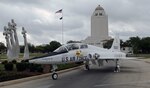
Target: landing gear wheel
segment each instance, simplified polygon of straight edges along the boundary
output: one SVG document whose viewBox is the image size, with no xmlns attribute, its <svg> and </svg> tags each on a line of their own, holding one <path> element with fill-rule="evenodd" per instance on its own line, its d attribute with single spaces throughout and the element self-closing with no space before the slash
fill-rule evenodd
<svg viewBox="0 0 150 88">
<path fill-rule="evenodd" d="M 119 62 L 119 59 L 116 59 L 116 66 L 114 72 L 120 72 L 120 68 L 119 64 L 118 60 Z"/>
<path fill-rule="evenodd" d="M 58 74 L 57 73 L 53 73 L 52 75 L 52 79 L 55 80 L 57 80 L 58 76 Z"/>
<path fill-rule="evenodd" d="M 85 65 L 85 68 L 88 70 L 90 70 L 89 65 Z"/>
<path fill-rule="evenodd" d="M 120 66 L 118 64 L 115 68 L 115 71 L 113 72 L 120 72 Z"/>
</svg>

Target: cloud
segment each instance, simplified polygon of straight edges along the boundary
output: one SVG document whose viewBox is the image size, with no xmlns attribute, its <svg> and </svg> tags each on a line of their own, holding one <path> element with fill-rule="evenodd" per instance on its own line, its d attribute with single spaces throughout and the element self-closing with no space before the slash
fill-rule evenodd
<svg viewBox="0 0 150 88">
<path fill-rule="evenodd" d="M 23 44 L 23 38 L 21 33 L 21 29 L 22 25 L 27 31 L 28 42 L 38 45 L 39 44 L 43 44 L 48 43 L 53 40 L 55 40 L 61 42 L 62 26 L 62 21 L 58 19 L 61 17 L 61 14 L 55 14 L 56 10 L 63 9 L 63 13 L 64 33 L 64 38 L 65 42 L 71 40 L 82 40 L 86 38 L 86 37 L 90 35 L 90 22 L 91 16 L 96 7 L 100 4 L 108 15 L 109 25 L 109 35 L 112 35 L 111 36 L 116 33 L 119 33 L 120 37 L 124 39 L 126 39 L 131 36 L 149 36 L 150 34 L 149 26 L 150 24 L 150 19 L 149 17 L 150 13 L 149 11 L 150 7 L 149 5 L 150 1 L 148 0 L 143 0 L 139 1 L 135 0 L 100 0 L 102 1 L 94 0 L 89 0 L 91 1 L 83 0 L 73 0 L 75 1 L 67 0 L 1 0 L 0 3 L 0 12 L 1 10 L 0 19 L 0 42 L 5 42 L 5 37 L 2 35 L 4 26 L 7 25 L 8 21 L 13 18 L 17 24 L 18 35 L 20 43 L 21 44 Z"/>
</svg>

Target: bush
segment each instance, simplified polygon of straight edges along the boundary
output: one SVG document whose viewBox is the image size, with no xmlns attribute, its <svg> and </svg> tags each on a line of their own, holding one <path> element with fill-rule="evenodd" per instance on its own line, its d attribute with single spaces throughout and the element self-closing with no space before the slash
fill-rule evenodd
<svg viewBox="0 0 150 88">
<path fill-rule="evenodd" d="M 35 72 L 35 68 L 36 68 L 35 64 L 31 63 L 30 65 L 29 63 L 29 68 L 30 72 Z"/>
<path fill-rule="evenodd" d="M 81 65 L 83 64 L 83 61 L 79 62 L 74 63 L 76 64 Z"/>
<path fill-rule="evenodd" d="M 6 60 L 1 63 L 4 64 L 8 63 L 8 61 Z"/>
<path fill-rule="evenodd" d="M 12 60 L 12 63 L 15 64 L 18 62 L 16 60 Z"/>
<path fill-rule="evenodd" d="M 37 72 L 43 72 L 43 68 L 40 66 L 38 67 L 37 68 Z"/>
<path fill-rule="evenodd" d="M 4 64 L 4 67 L 6 71 L 12 71 L 13 69 L 13 63 L 9 62 L 9 63 Z"/>
<path fill-rule="evenodd" d="M 29 69 L 30 68 L 30 64 L 32 63 L 24 62 L 26 66 L 26 69 Z"/>
<path fill-rule="evenodd" d="M 43 72 L 43 69 L 41 65 L 37 64 L 30 64 L 29 68 L 30 70 L 30 72 Z"/>
<path fill-rule="evenodd" d="M 22 71 L 26 70 L 26 63 L 22 63 L 24 62 L 20 63 L 17 63 L 16 66 L 17 71 Z"/>
<path fill-rule="evenodd" d="M 31 75 L 21 73 L 13 72 L 14 71 L 8 72 L 4 71 L 0 73 L 0 82 L 10 80 L 21 78 L 30 76 Z"/>
<path fill-rule="evenodd" d="M 29 60 L 23 60 L 20 62 L 29 62 Z"/>
</svg>

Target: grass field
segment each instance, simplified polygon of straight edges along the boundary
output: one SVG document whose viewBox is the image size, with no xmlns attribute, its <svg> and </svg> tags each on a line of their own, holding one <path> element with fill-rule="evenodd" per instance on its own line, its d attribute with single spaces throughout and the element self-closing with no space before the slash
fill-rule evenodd
<svg viewBox="0 0 150 88">
<path fill-rule="evenodd" d="M 0 59 L 6 59 L 6 54 L 0 54 Z"/>
<path fill-rule="evenodd" d="M 30 53 L 30 58 L 36 57 L 44 55 L 44 53 Z M 6 60 L 7 58 L 6 54 L 0 54 L 0 61 Z M 20 59 L 24 58 L 23 57 L 23 53 L 20 53 L 19 56 Z"/>
<path fill-rule="evenodd" d="M 4 70 L 4 65 L 2 64 L 0 64 L 0 71 Z"/>
<path fill-rule="evenodd" d="M 143 57 L 145 59 L 150 59 L 150 54 L 134 54 L 132 55 L 127 55 L 130 57 Z"/>
</svg>

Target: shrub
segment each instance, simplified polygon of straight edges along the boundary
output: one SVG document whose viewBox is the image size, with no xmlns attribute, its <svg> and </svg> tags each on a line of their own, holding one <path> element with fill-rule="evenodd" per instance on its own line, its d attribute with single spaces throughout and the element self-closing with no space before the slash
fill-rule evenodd
<svg viewBox="0 0 150 88">
<path fill-rule="evenodd" d="M 29 69 L 30 68 L 30 64 L 32 63 L 24 62 L 26 66 L 26 69 Z"/>
<path fill-rule="evenodd" d="M 6 71 L 12 71 L 13 69 L 13 63 L 9 62 L 9 63 L 4 64 L 4 67 Z"/>
<path fill-rule="evenodd" d="M 29 67 L 31 73 L 32 72 L 43 72 L 43 69 L 41 65 L 37 64 L 33 64 L 31 63 Z"/>
<path fill-rule="evenodd" d="M 18 62 L 16 60 L 12 60 L 12 63 L 15 64 Z"/>
<path fill-rule="evenodd" d="M 29 66 L 30 72 L 35 72 L 36 70 L 36 64 L 31 63 Z"/>
<path fill-rule="evenodd" d="M 22 63 L 24 62 L 20 63 L 17 63 L 16 66 L 17 71 L 22 71 L 26 70 L 26 63 Z"/>
<path fill-rule="evenodd" d="M 40 66 L 38 67 L 37 68 L 37 72 L 43 72 L 43 68 Z"/>
<path fill-rule="evenodd" d="M 8 63 L 8 61 L 6 60 L 1 63 L 4 64 Z"/>
<path fill-rule="evenodd" d="M 10 80 L 21 78 L 30 76 L 31 75 L 21 73 L 17 72 L 19 73 L 16 72 L 12 72 L 14 71 L 8 72 L 4 71 L 0 73 L 0 82 Z"/>
<path fill-rule="evenodd" d="M 29 62 L 29 60 L 23 60 L 20 62 Z"/>
<path fill-rule="evenodd" d="M 83 64 L 83 61 L 79 62 L 74 63 L 76 64 L 81 65 Z"/>
</svg>

